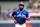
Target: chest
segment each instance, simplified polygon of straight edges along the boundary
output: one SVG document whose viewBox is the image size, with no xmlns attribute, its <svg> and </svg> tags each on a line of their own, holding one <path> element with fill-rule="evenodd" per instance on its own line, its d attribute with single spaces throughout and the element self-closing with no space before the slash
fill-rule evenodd
<svg viewBox="0 0 40 27">
<path fill-rule="evenodd" d="M 26 12 L 21 12 L 20 11 L 16 12 L 16 15 L 19 16 L 25 16 L 26 14 Z"/>
</svg>

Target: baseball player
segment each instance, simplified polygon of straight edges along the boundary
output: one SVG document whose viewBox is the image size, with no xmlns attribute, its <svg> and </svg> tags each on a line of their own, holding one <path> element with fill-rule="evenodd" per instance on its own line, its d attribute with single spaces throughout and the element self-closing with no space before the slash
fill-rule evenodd
<svg viewBox="0 0 40 27">
<path fill-rule="evenodd" d="M 15 24 L 15 27 L 26 27 L 25 23 L 26 19 L 28 22 L 30 19 L 28 11 L 24 9 L 24 4 L 25 3 L 21 2 L 19 4 L 19 9 L 14 10 L 14 12 L 13 12 L 11 17 L 13 20 Z"/>
</svg>

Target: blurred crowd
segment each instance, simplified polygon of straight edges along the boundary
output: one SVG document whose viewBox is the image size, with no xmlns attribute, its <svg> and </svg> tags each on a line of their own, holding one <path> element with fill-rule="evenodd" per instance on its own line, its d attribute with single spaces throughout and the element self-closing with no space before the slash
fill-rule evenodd
<svg viewBox="0 0 40 27">
<path fill-rule="evenodd" d="M 30 1 L 29 0 L 29 4 L 27 9 L 29 13 L 40 13 L 40 0 L 38 4 L 36 1 L 33 3 Z"/>
<path fill-rule="evenodd" d="M 27 8 L 26 8 L 29 13 L 40 13 L 40 0 L 38 4 L 36 1 L 32 3 L 33 2 L 29 1 Z M 4 12 L 0 14 L 0 20 L 11 20 L 10 14 L 12 14 L 14 10 L 16 10 L 16 8 L 14 9 L 7 9 L 6 13 Z M 31 20 L 33 17 L 34 20 L 39 19 L 40 21 L 40 16 L 30 16 Z"/>
</svg>

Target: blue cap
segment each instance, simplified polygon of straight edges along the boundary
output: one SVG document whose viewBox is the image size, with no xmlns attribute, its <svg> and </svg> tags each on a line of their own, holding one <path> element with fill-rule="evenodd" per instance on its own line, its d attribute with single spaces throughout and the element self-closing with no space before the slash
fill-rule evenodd
<svg viewBox="0 0 40 27">
<path fill-rule="evenodd" d="M 24 4 L 25 3 L 21 2 L 18 4 L 24 6 Z"/>
</svg>

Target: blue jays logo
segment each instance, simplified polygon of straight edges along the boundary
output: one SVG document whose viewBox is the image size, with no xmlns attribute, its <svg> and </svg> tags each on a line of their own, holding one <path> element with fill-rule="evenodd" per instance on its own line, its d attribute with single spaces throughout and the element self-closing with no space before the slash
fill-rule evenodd
<svg viewBox="0 0 40 27">
<path fill-rule="evenodd" d="M 26 16 L 22 14 L 23 15 L 20 14 L 16 16 L 18 17 L 22 16 L 20 17 L 25 17 L 26 19 Z"/>
</svg>

